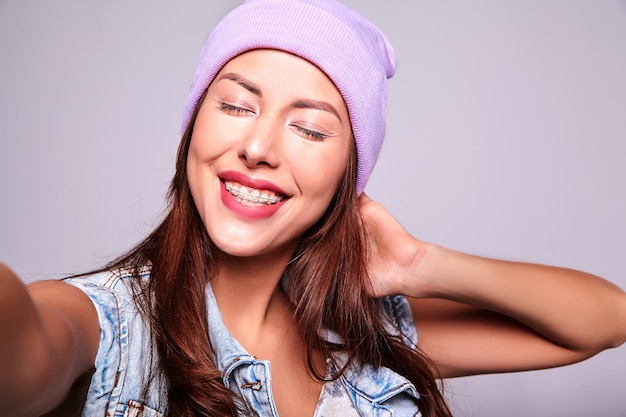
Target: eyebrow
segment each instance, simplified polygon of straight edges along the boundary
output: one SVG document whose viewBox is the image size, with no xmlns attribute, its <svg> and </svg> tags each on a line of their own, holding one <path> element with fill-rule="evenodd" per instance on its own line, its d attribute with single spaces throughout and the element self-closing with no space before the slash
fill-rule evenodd
<svg viewBox="0 0 626 417">
<path fill-rule="evenodd" d="M 292 105 L 293 108 L 304 109 L 313 109 L 326 111 L 336 116 L 339 121 L 342 121 L 338 111 L 328 102 L 310 99 L 302 99 L 295 101 Z M 231 80 L 244 88 L 253 94 L 259 97 L 263 97 L 261 89 L 255 84 L 244 77 L 236 73 L 227 73 L 220 76 L 219 81 L 223 79 Z"/>
<path fill-rule="evenodd" d="M 341 121 L 342 121 L 340 116 L 337 110 L 329 103 L 322 101 L 315 100 L 309 99 L 304 99 L 296 101 L 292 105 L 292 107 L 302 109 L 314 109 L 321 110 L 329 112 L 337 117 Z"/>
<path fill-rule="evenodd" d="M 221 76 L 218 81 L 223 79 L 227 79 L 235 82 L 253 94 L 259 97 L 262 97 L 262 93 L 260 88 L 250 81 L 246 79 L 240 75 L 235 73 L 226 73 Z"/>
</svg>

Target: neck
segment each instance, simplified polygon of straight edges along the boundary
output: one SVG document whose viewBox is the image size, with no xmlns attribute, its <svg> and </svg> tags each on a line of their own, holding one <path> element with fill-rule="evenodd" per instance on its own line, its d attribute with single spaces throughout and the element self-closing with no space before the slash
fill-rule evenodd
<svg viewBox="0 0 626 417">
<path fill-rule="evenodd" d="M 273 254 L 242 258 L 221 253 L 219 259 L 219 273 L 211 284 L 225 324 L 231 333 L 245 346 L 258 340 L 261 335 L 281 327 L 284 319 L 289 316 L 289 303 L 278 286 L 280 280 L 292 255 L 293 250 L 279 255 Z"/>
</svg>

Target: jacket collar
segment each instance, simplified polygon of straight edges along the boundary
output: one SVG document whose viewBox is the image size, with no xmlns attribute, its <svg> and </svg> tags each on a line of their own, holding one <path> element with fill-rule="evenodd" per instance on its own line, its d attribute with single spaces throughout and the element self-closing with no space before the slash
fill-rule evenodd
<svg viewBox="0 0 626 417">
<path fill-rule="evenodd" d="M 229 376 L 235 368 L 242 365 L 257 362 L 256 358 L 247 352 L 243 346 L 235 339 L 225 325 L 211 286 L 207 283 L 206 297 L 208 316 L 209 337 L 217 369 L 224 374 L 223 379 L 228 388 L 229 382 Z"/>
<path fill-rule="evenodd" d="M 416 399 L 420 398 L 419 394 L 412 383 L 405 377 L 385 367 L 375 368 L 368 364 L 362 364 L 352 361 L 346 369 L 340 378 L 346 387 L 367 398 L 373 403 L 380 403 L 400 393 L 405 392 Z M 238 366 L 259 362 L 256 358 L 248 353 L 245 349 L 232 335 L 225 325 L 210 284 L 207 284 L 206 296 L 208 316 L 209 335 L 213 352 L 218 370 L 224 374 L 223 379 L 227 387 L 229 386 L 229 376 Z M 335 353 L 332 358 L 331 365 L 333 373 L 344 367 L 348 360 L 348 355 L 344 353 Z M 337 343 L 340 338 L 334 332 L 326 331 L 323 336 L 326 340 Z"/>
</svg>

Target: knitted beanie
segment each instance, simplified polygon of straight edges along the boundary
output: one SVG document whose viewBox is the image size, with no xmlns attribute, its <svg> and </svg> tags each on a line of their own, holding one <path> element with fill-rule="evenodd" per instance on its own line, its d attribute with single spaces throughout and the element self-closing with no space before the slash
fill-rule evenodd
<svg viewBox="0 0 626 417">
<path fill-rule="evenodd" d="M 396 63 L 394 50 L 385 35 L 370 22 L 353 10 L 334 0 L 249 0 L 233 10 L 222 19 L 209 36 L 201 52 L 185 109 L 182 127 L 184 131 L 200 98 L 218 72 L 229 60 L 246 51 L 260 48 L 281 50 L 301 57 L 316 65 L 331 79 L 343 97 L 348 110 L 357 151 L 358 166 L 357 175 L 357 195 L 362 193 L 380 152 L 385 132 L 387 89 L 387 79 L 394 75 Z"/>
</svg>

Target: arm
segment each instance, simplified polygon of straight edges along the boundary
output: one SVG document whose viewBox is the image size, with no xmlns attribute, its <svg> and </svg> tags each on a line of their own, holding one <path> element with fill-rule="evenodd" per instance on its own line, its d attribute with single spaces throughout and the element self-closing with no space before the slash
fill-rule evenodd
<svg viewBox="0 0 626 417">
<path fill-rule="evenodd" d="M 467 255 L 432 245 L 427 245 L 428 254 L 424 257 L 420 269 L 415 271 L 421 278 L 405 281 L 407 293 L 411 293 L 410 282 L 419 282 L 420 289 L 416 292 L 414 286 L 412 297 L 436 297 L 440 301 L 417 299 L 410 300 L 415 314 L 423 342 L 448 376 L 458 376 L 478 373 L 515 371 L 559 366 L 583 360 L 605 349 L 620 346 L 626 338 L 626 296 L 623 291 L 603 279 L 578 271 L 540 265 L 499 261 Z M 454 312 L 454 303 L 442 300 L 450 300 L 474 308 Z"/>
<path fill-rule="evenodd" d="M 0 350 L 0 408 L 5 416 L 35 416 L 53 409 L 64 400 L 75 380 L 93 366 L 99 340 L 99 324 L 97 314 L 89 298 L 78 289 L 62 282 L 44 281 L 31 284 L 27 287 L 7 268 L 0 263 Z"/>
<path fill-rule="evenodd" d="M 418 241 L 410 236 L 382 206 L 362 195 L 361 205 L 373 246 L 371 261 L 371 270 L 375 295 L 400 293 L 409 297 L 418 329 L 421 348 L 436 362 L 443 377 L 546 368 L 577 362 L 608 348 L 618 346 L 626 340 L 626 294 L 616 286 L 596 276 L 573 270 L 533 264 L 501 261 L 472 256 Z"/>
</svg>

